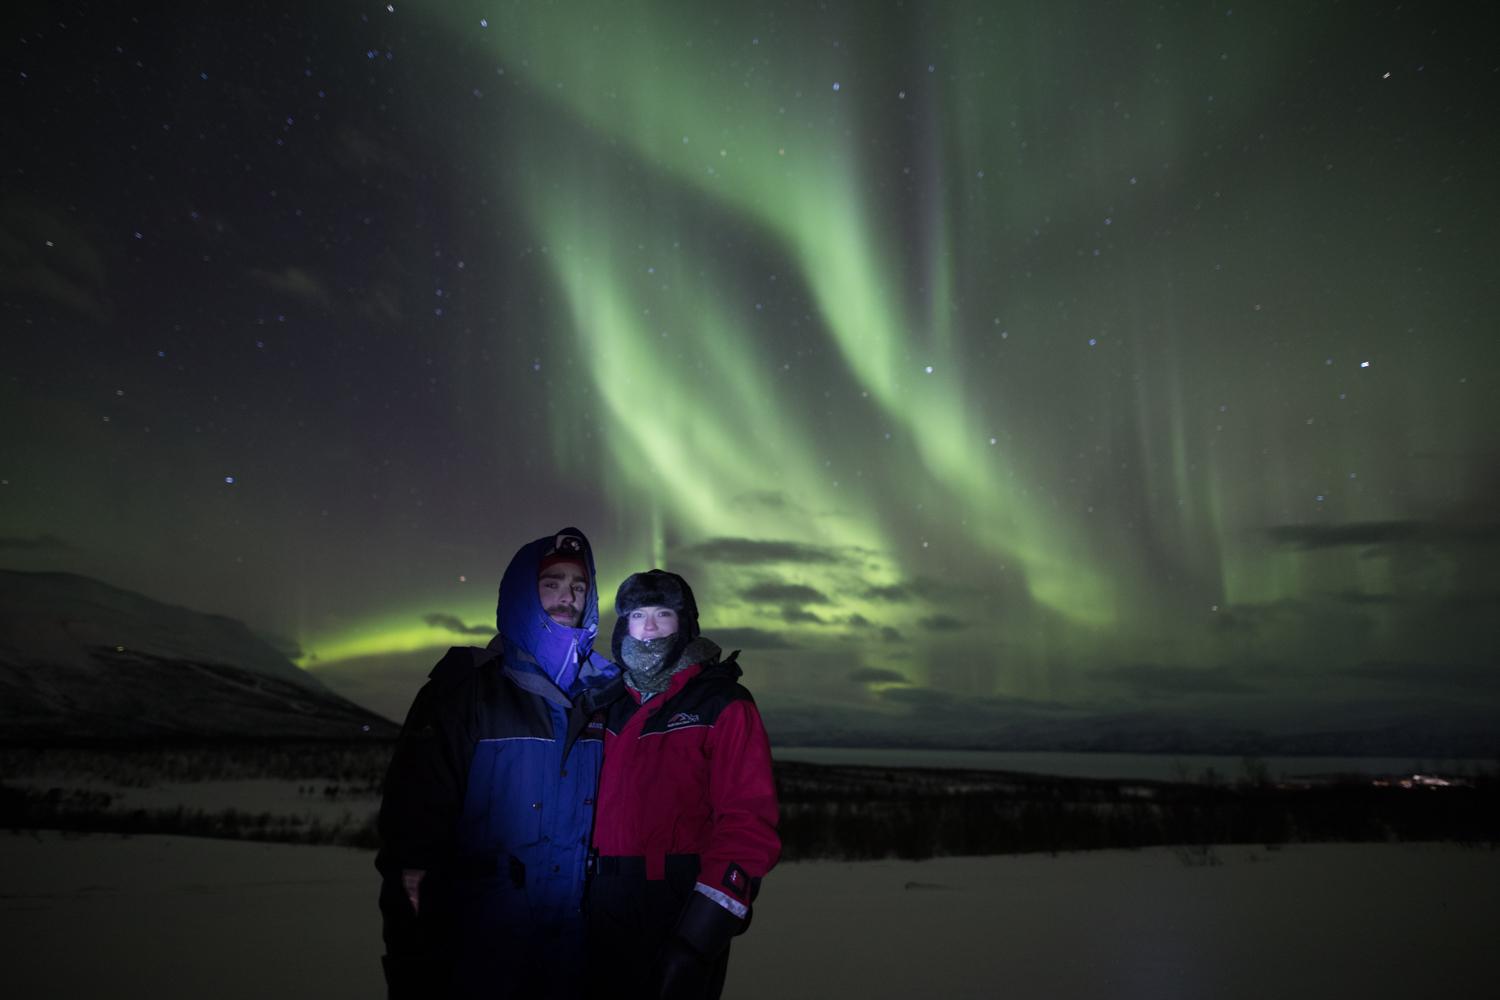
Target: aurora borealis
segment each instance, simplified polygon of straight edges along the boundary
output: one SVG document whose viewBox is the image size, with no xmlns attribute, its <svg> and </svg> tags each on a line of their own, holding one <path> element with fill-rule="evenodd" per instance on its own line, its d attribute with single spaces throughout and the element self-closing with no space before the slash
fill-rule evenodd
<svg viewBox="0 0 1500 1000">
<path fill-rule="evenodd" d="M 972 742 L 1003 745 L 1017 719 L 1150 712 L 1267 727 L 1325 728 L 1416 712 L 1435 720 L 1499 717 L 1495 281 L 1496 68 L 1478 6 L 842 3 L 750 5 L 498 3 L 174 6 L 155 12 L 28 4 L 13 38 L 0 260 L 7 347 L 0 496 L 6 566 L 79 571 L 281 635 L 328 684 L 395 716 L 443 646 L 489 636 L 499 571 L 519 544 L 571 522 L 591 534 L 606 600 L 626 573 L 656 564 L 684 573 L 698 590 L 707 632 L 737 647 L 772 730 L 908 736 L 934 720 Z"/>
</svg>

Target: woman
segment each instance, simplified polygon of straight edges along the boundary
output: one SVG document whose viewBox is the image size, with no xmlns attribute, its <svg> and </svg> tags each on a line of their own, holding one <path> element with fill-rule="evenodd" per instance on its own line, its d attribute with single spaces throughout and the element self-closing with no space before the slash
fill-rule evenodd
<svg viewBox="0 0 1500 1000">
<path fill-rule="evenodd" d="M 613 655 L 622 669 L 627 693 L 608 710 L 594 834 L 595 868 L 589 891 L 590 996 L 712 1000 L 720 995 L 727 966 L 729 940 L 749 925 L 751 900 L 779 855 L 776 799 L 767 736 L 750 693 L 738 683 L 737 651 L 721 661 L 719 647 L 699 633 L 697 608 L 690 586 L 677 574 L 655 570 L 630 576 L 617 592 Z"/>
</svg>

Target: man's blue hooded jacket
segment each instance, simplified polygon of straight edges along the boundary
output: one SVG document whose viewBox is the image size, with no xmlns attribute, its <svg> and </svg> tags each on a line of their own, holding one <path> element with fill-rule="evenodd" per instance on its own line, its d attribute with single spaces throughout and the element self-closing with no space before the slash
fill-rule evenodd
<svg viewBox="0 0 1500 1000">
<path fill-rule="evenodd" d="M 507 996 L 506 986 L 527 985 L 527 995 L 568 995 L 568 979 L 580 963 L 582 943 L 581 903 L 602 747 L 602 706 L 621 691 L 615 666 L 591 651 L 599 621 L 593 555 L 582 532 L 569 528 L 520 548 L 502 577 L 497 612 L 499 632 L 486 648 L 454 647 L 433 670 L 409 712 L 389 770 L 379 819 L 387 975 L 395 997 L 397 979 L 426 985 L 430 995 L 444 995 L 433 977 L 448 978 L 452 995 L 485 992 Z M 588 569 L 589 587 L 579 627 L 569 628 L 550 619 L 538 595 L 538 566 L 557 549 L 577 552 Z M 424 870 L 420 912 L 413 915 L 400 884 L 402 870 Z"/>
</svg>

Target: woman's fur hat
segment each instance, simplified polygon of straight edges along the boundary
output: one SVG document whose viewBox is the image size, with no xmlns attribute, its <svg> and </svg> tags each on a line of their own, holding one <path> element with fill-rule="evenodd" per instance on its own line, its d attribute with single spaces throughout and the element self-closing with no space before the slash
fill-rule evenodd
<svg viewBox="0 0 1500 1000">
<path fill-rule="evenodd" d="M 615 663 L 623 664 L 621 649 L 623 640 L 628 633 L 628 613 L 640 607 L 656 606 L 673 608 L 678 614 L 679 628 L 674 646 L 664 662 L 670 663 L 674 661 L 688 642 L 700 634 L 697 605 L 691 588 L 681 576 L 657 568 L 645 572 L 633 574 L 622 583 L 616 595 L 616 612 L 618 616 L 612 636 L 612 652 Z"/>
</svg>

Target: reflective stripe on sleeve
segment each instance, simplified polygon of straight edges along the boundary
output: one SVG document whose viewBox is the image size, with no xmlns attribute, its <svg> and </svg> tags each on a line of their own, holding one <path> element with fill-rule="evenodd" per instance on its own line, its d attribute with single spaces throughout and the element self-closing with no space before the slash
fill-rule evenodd
<svg viewBox="0 0 1500 1000">
<path fill-rule="evenodd" d="M 695 890 L 709 898 L 722 907 L 741 919 L 745 919 L 748 913 L 748 906 L 723 892 L 700 882 L 695 884 Z"/>
</svg>

